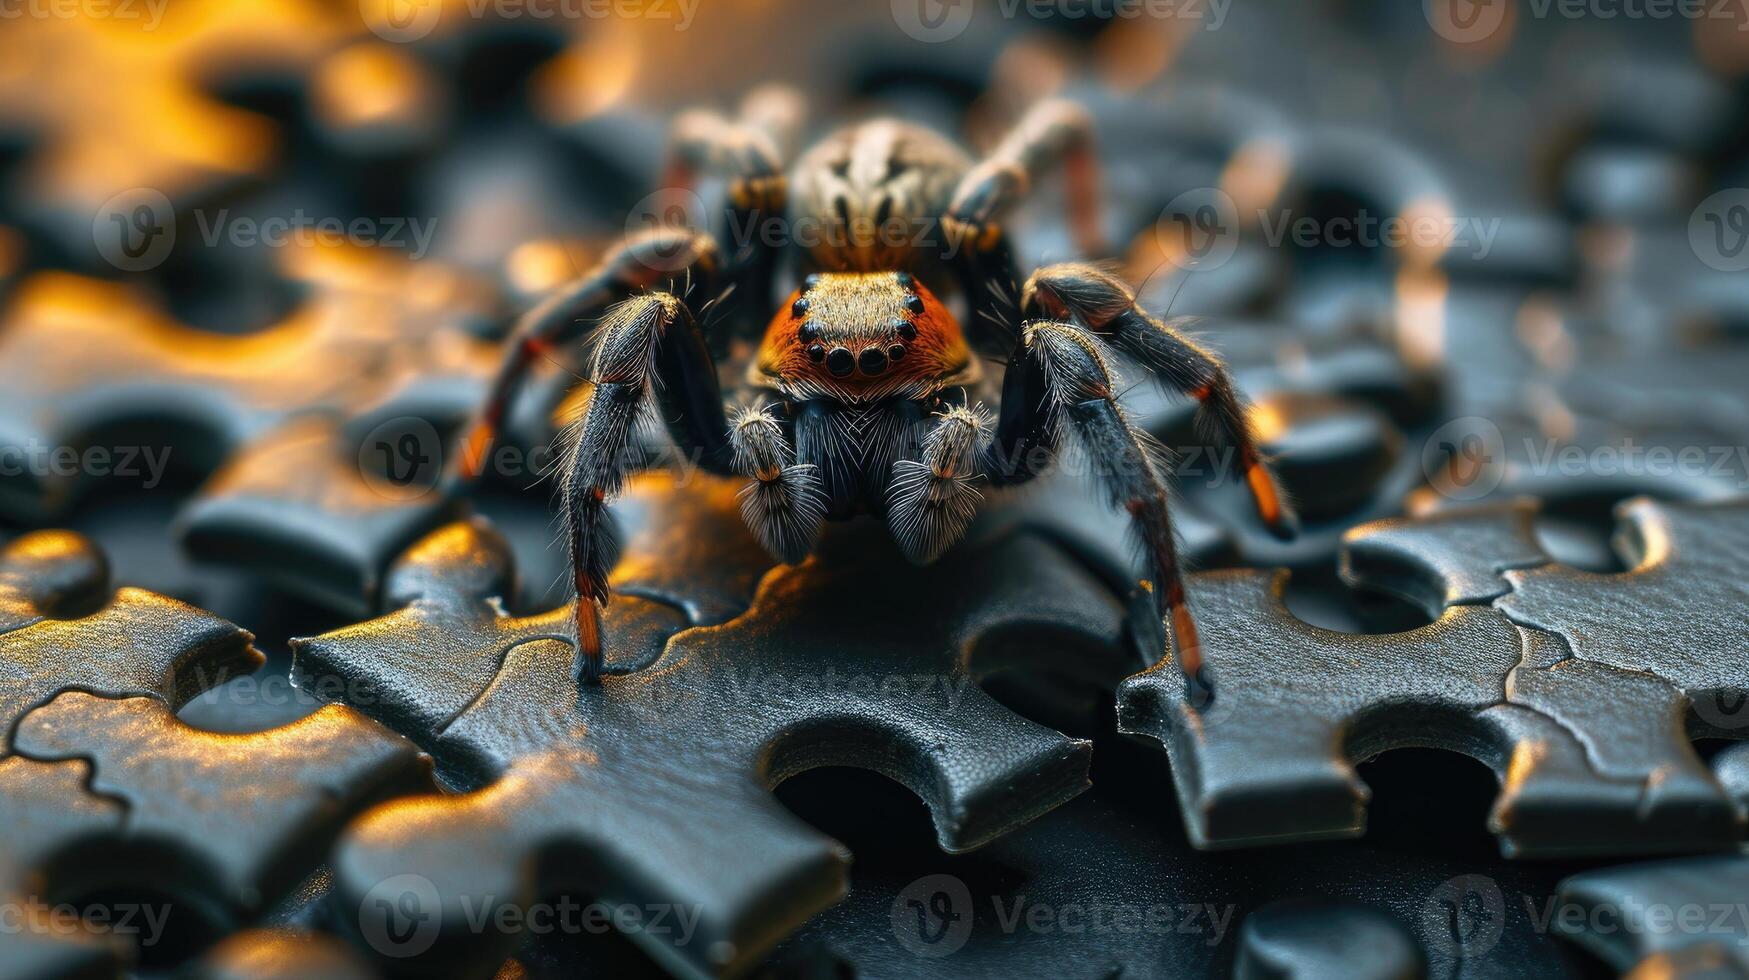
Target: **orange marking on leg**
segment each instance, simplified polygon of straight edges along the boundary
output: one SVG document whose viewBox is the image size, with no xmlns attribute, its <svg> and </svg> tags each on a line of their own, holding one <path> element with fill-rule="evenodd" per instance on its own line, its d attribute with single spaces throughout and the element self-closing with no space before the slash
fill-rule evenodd
<svg viewBox="0 0 1749 980">
<path fill-rule="evenodd" d="M 577 594 L 574 609 L 574 621 L 577 639 L 579 677 L 583 684 L 599 684 L 603 673 L 603 658 L 600 622 L 600 612 L 593 597 L 593 582 L 587 574 L 579 573 L 576 577 Z"/>
<path fill-rule="evenodd" d="M 1248 485 L 1255 499 L 1257 510 L 1262 520 L 1268 525 L 1277 525 L 1282 521 L 1283 509 L 1273 481 L 1267 469 L 1260 462 L 1253 462 L 1246 467 L 1246 477 Z"/>
<path fill-rule="evenodd" d="M 465 478 L 470 480 L 478 478 L 485 468 L 485 462 L 494 434 L 494 426 L 489 420 L 481 420 L 471 428 L 462 444 L 461 472 Z"/>
<path fill-rule="evenodd" d="M 1186 605 L 1180 600 L 1169 605 L 1174 651 L 1182 671 L 1187 678 L 1197 678 L 1202 672 L 1203 660 L 1199 637 L 1194 621 Z"/>
</svg>

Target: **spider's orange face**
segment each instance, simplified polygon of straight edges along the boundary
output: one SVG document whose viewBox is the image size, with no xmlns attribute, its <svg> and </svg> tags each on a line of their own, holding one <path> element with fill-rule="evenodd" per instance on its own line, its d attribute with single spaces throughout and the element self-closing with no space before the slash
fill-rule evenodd
<svg viewBox="0 0 1749 980">
<path fill-rule="evenodd" d="M 777 389 L 794 398 L 828 397 L 847 403 L 870 402 L 896 396 L 918 399 L 947 386 L 967 383 L 975 377 L 976 365 L 956 321 L 933 293 L 907 273 L 878 272 L 870 273 L 827 273 L 810 276 L 804 288 L 794 293 L 770 323 L 751 373 L 753 383 Z"/>
</svg>

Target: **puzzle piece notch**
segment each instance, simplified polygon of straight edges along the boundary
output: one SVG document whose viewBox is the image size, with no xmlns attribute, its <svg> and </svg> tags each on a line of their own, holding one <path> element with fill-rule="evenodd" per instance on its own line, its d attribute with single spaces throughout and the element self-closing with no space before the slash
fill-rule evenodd
<svg viewBox="0 0 1749 980">
<path fill-rule="evenodd" d="M 1504 678 L 1519 657 L 1518 634 L 1503 616 L 1486 608 L 1454 606 L 1425 627 L 1393 634 L 1349 635 L 1312 626 L 1295 617 L 1284 603 L 1287 571 L 1227 570 L 1193 575 L 1187 591 L 1199 627 L 1215 698 L 1199 709 L 1186 698 L 1182 674 L 1170 658 L 1122 682 L 1118 692 L 1119 730 L 1156 739 L 1166 747 L 1189 837 L 1203 849 L 1361 836 L 1369 792 L 1352 765 L 1395 746 L 1437 746 L 1470 755 L 1501 772 L 1509 750 L 1474 715 L 1505 700 Z"/>
<path fill-rule="evenodd" d="M 1631 572 L 1613 575 L 1582 572 L 1555 564 L 1534 533 L 1538 504 L 1525 499 L 1439 511 L 1415 519 L 1374 522 L 1349 532 L 1342 573 L 1351 584 L 1397 594 L 1434 614 L 1463 605 L 1491 605 L 1515 620 L 1525 655 L 1507 677 L 1507 701 L 1482 716 L 1512 743 L 1512 764 L 1490 819 L 1509 854 L 1638 853 L 1728 847 L 1742 835 L 1743 808 L 1708 770 L 1691 746 L 1690 733 L 1728 733 L 1742 709 L 1741 690 L 1703 688 L 1693 700 L 1682 683 L 1683 670 L 1622 656 L 1588 657 L 1566 637 L 1513 611 L 1537 599 L 1538 585 L 1527 598 L 1522 583 L 1578 583 L 1585 588 L 1659 588 L 1658 581 L 1693 576 L 1730 582 L 1742 578 L 1716 556 L 1695 558 L 1695 547 L 1728 549 L 1739 531 L 1724 527 L 1742 507 L 1728 502 L 1657 506 L 1641 499 L 1621 510 L 1634 518 L 1626 543 L 1651 537 L 1661 547 L 1653 558 L 1643 547 L 1625 548 Z M 1633 637 L 1621 650 L 1681 659 L 1696 642 L 1686 609 L 1697 608 L 1739 616 L 1744 605 L 1715 588 L 1696 605 L 1666 584 L 1660 595 L 1637 601 L 1638 615 L 1622 617 L 1620 606 L 1597 599 L 1559 603 L 1592 624 L 1586 636 L 1607 637 L 1625 630 Z M 1669 529 L 1673 524 L 1685 526 L 1686 548 Z M 1705 641 L 1700 648 L 1711 653 L 1723 648 Z"/>
<path fill-rule="evenodd" d="M 336 862 L 336 888 L 347 909 L 402 874 L 421 875 L 438 933 L 413 963 L 447 971 L 487 971 L 505 956 L 507 938 L 465 929 L 468 903 L 516 907 L 553 886 L 579 889 L 610 902 L 698 909 L 697 932 L 687 944 L 641 931 L 632 937 L 671 969 L 693 976 L 744 970 L 781 937 L 843 893 L 848 858 L 841 846 L 802 824 L 769 795 L 769 788 L 796 772 L 831 764 L 875 769 L 909 787 L 929 804 L 944 849 L 972 849 L 1084 790 L 1089 747 L 1013 715 L 971 683 L 980 672 L 1012 665 L 1021 634 L 1038 658 L 1073 649 L 1084 655 L 1132 656 L 1126 606 L 1092 570 L 1036 535 L 1018 531 L 920 570 L 906 564 L 877 528 L 846 526 L 828 533 L 821 560 L 767 572 L 746 612 L 717 626 L 689 628 L 673 616 L 679 584 L 698 578 L 707 594 L 771 567 L 741 526 L 731 483 L 697 477 L 674 489 L 653 476 L 635 479 L 623 515 L 640 514 L 615 579 L 622 593 L 606 610 L 609 650 L 658 648 L 660 658 L 640 671 L 611 675 L 601 687 L 578 689 L 565 611 L 520 619 L 504 615 L 492 598 L 507 582 L 503 545 L 480 523 L 447 527 L 414 548 L 392 578 L 389 593 L 414 601 L 381 619 L 294 644 L 301 677 L 340 676 L 391 688 L 365 708 L 410 732 L 474 791 L 464 796 L 390 803 L 353 826 Z M 645 569 L 658 570 L 665 608 L 636 595 Z M 946 623 L 946 632 L 918 634 L 918 623 Z M 724 541 L 735 542 L 732 562 L 719 553 Z M 410 641 L 420 630 L 445 642 Z"/>
</svg>

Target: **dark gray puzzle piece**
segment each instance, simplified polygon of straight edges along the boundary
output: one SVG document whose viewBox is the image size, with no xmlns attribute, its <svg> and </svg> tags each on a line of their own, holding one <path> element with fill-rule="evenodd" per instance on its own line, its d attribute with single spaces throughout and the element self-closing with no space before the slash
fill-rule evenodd
<svg viewBox="0 0 1749 980">
<path fill-rule="evenodd" d="M 1324 899 L 1280 899 L 1249 914 L 1241 925 L 1239 958 L 1233 975 L 1238 980 L 1414 980 L 1426 974 L 1425 958 L 1420 946 L 1408 929 L 1387 913 L 1353 902 Z"/>
<path fill-rule="evenodd" d="M 1377 522 L 1351 531 L 1343 576 L 1354 583 L 1395 593 L 1434 613 L 1461 605 L 1493 605 L 1515 620 L 1522 636 L 1523 658 L 1507 678 L 1507 704 L 1487 712 L 1492 721 L 1524 731 L 1493 819 L 1510 844 L 1529 852 L 1633 853 L 1729 846 L 1742 833 L 1742 808 L 1702 763 L 1689 742 L 1693 734 L 1742 737 L 1749 718 L 1731 640 L 1746 613 L 1741 583 L 1743 508 L 1740 503 L 1660 504 L 1635 500 L 1622 511 L 1634 533 L 1617 538 L 1631 572 L 1618 575 L 1583 572 L 1555 564 L 1536 540 L 1536 503 L 1524 501 L 1454 509 L 1411 520 Z M 1564 808 L 1572 819 L 1554 818 Z"/>
<path fill-rule="evenodd" d="M 23 904 L 72 900 L 114 888 L 150 888 L 208 914 L 236 921 L 257 913 L 309 872 L 348 816 L 391 791 L 427 786 L 426 767 L 413 745 L 347 709 L 331 708 L 288 727 L 251 735 L 221 735 L 194 730 L 174 718 L 173 711 L 195 695 L 259 664 L 249 633 L 200 610 L 144 590 L 123 587 L 110 594 L 103 554 L 71 532 L 37 532 L 12 541 L 0 555 L 0 715 L 8 737 L 0 761 L 0 820 L 8 829 L 0 855 L 0 894 Z M 0 961 L 25 972 L 108 969 L 130 948 L 48 922 L 44 929 L 6 935 Z"/>
<path fill-rule="evenodd" d="M 653 476 L 637 480 L 620 515 L 642 514 L 614 580 L 621 594 L 607 609 L 606 630 L 615 670 L 656 658 L 639 672 L 612 675 L 602 688 L 577 688 L 566 609 L 527 618 L 506 617 L 491 597 L 504 593 L 511 572 L 501 540 L 480 524 L 450 526 L 415 547 L 390 577 L 389 592 L 406 607 L 379 620 L 295 643 L 301 676 L 340 674 L 371 695 L 365 709 L 413 735 L 476 791 L 463 796 L 389 805 L 356 824 L 336 863 L 336 887 L 346 909 L 399 873 L 417 873 L 434 886 L 438 933 L 413 965 L 459 972 L 487 972 L 507 954 L 509 937 L 469 931 L 465 917 L 468 902 L 513 906 L 531 901 L 537 887 L 570 884 L 613 903 L 663 903 L 698 910 L 697 934 L 685 942 L 644 930 L 633 937 L 669 968 L 694 976 L 736 972 L 844 891 L 848 853 L 789 814 L 767 792 L 790 775 L 822 765 L 873 768 L 908 786 L 929 805 L 943 849 L 974 849 L 1084 790 L 1089 747 L 1013 715 L 972 684 L 980 674 L 1129 644 L 1126 609 L 1104 580 L 1044 538 L 1018 531 L 958 550 L 926 570 L 904 564 L 877 526 L 835 526 L 818 561 L 766 573 L 755 597 L 743 593 L 771 564 L 741 525 L 731 483 L 697 477 L 674 489 Z M 753 605 L 734 620 L 725 598 L 739 593 Z M 693 621 L 727 623 L 688 630 L 687 604 Z"/>
<path fill-rule="evenodd" d="M 1557 933 L 1589 950 L 1626 975 L 1638 977 L 1707 978 L 1749 978 L 1749 918 L 1745 918 L 1745 896 L 1749 894 L 1749 857 L 1719 856 L 1630 865 L 1578 874 L 1562 882 L 1552 922 Z"/>
</svg>

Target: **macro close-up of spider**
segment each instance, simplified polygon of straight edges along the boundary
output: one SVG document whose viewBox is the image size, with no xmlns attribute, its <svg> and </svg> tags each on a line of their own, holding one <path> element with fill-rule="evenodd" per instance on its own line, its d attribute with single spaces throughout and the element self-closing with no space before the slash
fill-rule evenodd
<svg viewBox="0 0 1749 980">
<path fill-rule="evenodd" d="M 884 117 L 847 126 L 806 151 L 785 172 L 772 134 L 756 123 L 698 111 L 681 117 L 671 138 L 672 175 L 726 180 L 731 228 L 754 228 L 774 214 L 813 236 L 793 235 L 793 257 L 767 239 L 725 248 L 705 230 L 668 226 L 630 235 L 595 268 L 519 319 L 500 375 L 458 454 L 457 484 L 476 478 L 517 386 L 540 356 L 585 334 L 591 347 L 588 405 L 564 436 L 560 498 L 573 577 L 581 678 L 598 684 L 605 665 L 599 614 L 613 558 L 605 511 L 626 477 L 627 450 L 639 416 L 655 410 L 688 461 L 713 473 L 746 477 L 741 513 L 760 542 L 782 562 L 800 563 L 812 550 L 822 522 L 868 515 L 884 521 L 907 558 L 928 564 L 960 539 L 990 490 L 1023 484 L 1047 470 L 1064 439 L 1076 439 L 1115 506 L 1131 516 L 1173 652 L 1195 696 L 1210 694 L 1177 553 L 1160 448 L 1125 416 L 1117 361 L 1133 364 L 1160 386 L 1193 399 L 1217 444 L 1230 447 L 1261 521 L 1279 538 L 1293 537 L 1297 518 L 1258 448 L 1240 395 L 1218 356 L 1186 335 L 1184 321 L 1164 322 L 1140 307 L 1130 286 L 1092 261 L 1049 264 L 1020 280 L 1000 222 L 1035 182 L 1062 170 L 1068 183 L 1069 220 L 1083 249 L 1098 249 L 1098 176 L 1089 117 L 1074 103 L 1057 99 L 1036 105 L 982 162 L 928 128 Z M 701 323 L 699 300 L 747 305 L 771 294 L 773 274 L 792 265 L 802 280 L 772 316 L 736 390 L 748 396 L 741 407 L 725 407 L 719 365 Z M 942 297 L 957 294 L 964 311 L 957 318 Z"/>
<path fill-rule="evenodd" d="M 1572 0 L 0 0 L 0 980 L 235 978 L 833 980 L 1749 977 L 1749 9 L 1744 3 Z"/>
</svg>

